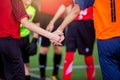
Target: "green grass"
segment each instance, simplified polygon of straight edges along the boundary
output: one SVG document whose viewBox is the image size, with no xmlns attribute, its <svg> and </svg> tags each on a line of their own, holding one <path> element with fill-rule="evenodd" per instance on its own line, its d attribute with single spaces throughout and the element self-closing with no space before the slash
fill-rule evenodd
<svg viewBox="0 0 120 80">
<path fill-rule="evenodd" d="M 72 77 L 71 75 L 71 80 L 86 80 L 86 73 L 85 68 L 75 68 L 74 70 L 73 68 Z M 37 67 L 39 67 L 38 59 L 39 51 L 39 49 L 37 55 L 31 57 L 30 60 L 30 68 L 38 68 L 38 69 L 38 70 L 34 71 L 31 71 L 32 74 L 38 75 L 41 73 L 39 73 L 39 68 Z M 83 66 L 84 65 L 85 66 L 84 60 L 84 56 L 83 55 L 79 55 L 77 52 L 77 50 L 75 56 L 73 66 L 78 66 L 82 65 Z M 53 65 L 53 49 L 51 45 L 49 53 L 47 57 L 47 67 L 52 67 Z M 99 65 L 98 57 L 97 46 L 96 48 L 96 44 L 95 42 L 93 54 L 94 58 L 94 61 L 95 65 Z M 102 80 L 102 77 L 100 68 L 96 68 L 95 73 L 95 80 Z M 50 78 L 52 74 L 52 70 L 46 70 L 46 76 Z M 65 47 L 63 47 L 63 52 L 61 66 L 63 65 L 65 52 Z M 62 68 L 61 70 L 60 68 L 59 73 L 60 80 L 62 80 Z M 32 80 L 40 80 L 40 79 L 32 77 Z"/>
</svg>

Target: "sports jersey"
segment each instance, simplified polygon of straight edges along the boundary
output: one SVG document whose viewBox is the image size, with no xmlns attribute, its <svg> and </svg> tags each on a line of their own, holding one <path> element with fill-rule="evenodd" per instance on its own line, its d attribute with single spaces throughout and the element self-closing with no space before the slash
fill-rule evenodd
<svg viewBox="0 0 120 80">
<path fill-rule="evenodd" d="M 86 20 L 93 19 L 93 7 L 91 6 L 85 9 L 80 11 L 79 15 L 74 19 L 76 20 Z"/>
<path fill-rule="evenodd" d="M 96 34 L 96 38 L 99 39 L 107 39 L 120 36 L 120 28 L 119 26 L 120 20 L 119 16 L 120 18 L 119 12 L 120 14 L 120 9 L 119 11 L 120 5 L 119 6 L 120 1 L 118 0 L 113 1 L 109 0 L 105 0 L 107 1 L 103 0 L 102 1 L 100 0 L 94 0 L 96 1 L 92 0 L 75 0 L 78 5 L 79 3 L 79 5 L 81 8 L 85 8 L 89 6 L 90 4 L 91 6 L 91 2 L 94 2 L 93 9 L 94 17 L 94 21 Z M 87 3 L 89 4 L 84 4 L 84 6 L 82 5 L 83 3 Z"/>
<path fill-rule="evenodd" d="M 49 15 L 54 15 L 61 4 L 62 3 L 58 0 L 40 0 L 40 11 L 44 13 L 51 14 Z"/>
<path fill-rule="evenodd" d="M 35 8 L 30 5 L 30 7 L 29 5 L 26 9 L 26 11 L 29 15 L 33 15 L 32 16 L 29 20 L 29 21 L 33 21 L 33 20 L 35 16 L 36 12 Z M 29 35 L 30 31 L 31 30 L 26 29 L 21 23 L 20 25 L 20 37 L 25 37 Z"/>
<path fill-rule="evenodd" d="M 93 7 L 91 6 L 89 7 L 84 9 L 83 7 L 83 10 L 81 10 L 79 15 L 74 19 L 77 20 L 84 20 L 93 19 Z M 86 3 L 82 0 L 82 2 L 84 3 L 80 3 L 81 1 L 81 0 L 61 0 L 64 5 L 67 6 L 68 6 L 73 3 L 77 3 L 77 4 L 79 3 L 81 4 L 79 5 Z M 88 4 L 91 5 L 93 4 Z M 79 2 L 79 1 L 80 1 L 80 2 Z"/>
<path fill-rule="evenodd" d="M 120 6 L 120 4 L 119 6 L 120 0 L 115 0 L 115 3 L 114 0 L 112 1 L 114 2 L 109 2 L 112 0 L 95 0 L 94 5 L 93 14 L 94 12 L 94 22 L 95 26 L 96 34 L 97 39 L 107 39 L 120 36 L 120 9 L 119 11 Z"/>
<path fill-rule="evenodd" d="M 1 0 L 2 5 L 1 3 L 0 8 L 0 12 L 1 10 L 0 15 L 0 38 L 9 37 L 15 38 L 18 39 L 20 38 L 20 27 L 19 27 L 21 19 L 28 16 L 21 1 L 22 0 Z"/>
</svg>

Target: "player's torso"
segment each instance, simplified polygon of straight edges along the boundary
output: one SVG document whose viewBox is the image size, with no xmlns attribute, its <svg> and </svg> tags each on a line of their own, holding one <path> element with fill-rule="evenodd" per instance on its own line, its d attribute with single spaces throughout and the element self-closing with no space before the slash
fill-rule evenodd
<svg viewBox="0 0 120 80">
<path fill-rule="evenodd" d="M 93 6 L 91 6 L 85 9 L 80 11 L 79 15 L 74 19 L 77 20 L 86 20 L 93 19 Z"/>
<path fill-rule="evenodd" d="M 94 13 L 94 21 L 96 32 L 96 37 L 99 39 L 106 39 L 114 37 L 120 36 L 120 24 L 119 26 L 120 20 L 120 9 L 119 11 L 120 5 L 120 0 L 95 0 L 94 5 L 94 11 L 93 9 Z"/>
<path fill-rule="evenodd" d="M 14 38 L 18 38 L 17 39 L 21 36 L 19 36 L 19 23 L 15 18 L 12 12 L 12 7 L 10 1 L 11 0 L 2 0 L 0 6 L 0 12 L 1 10 L 0 15 L 0 37 L 6 37 L 10 36 Z"/>
</svg>

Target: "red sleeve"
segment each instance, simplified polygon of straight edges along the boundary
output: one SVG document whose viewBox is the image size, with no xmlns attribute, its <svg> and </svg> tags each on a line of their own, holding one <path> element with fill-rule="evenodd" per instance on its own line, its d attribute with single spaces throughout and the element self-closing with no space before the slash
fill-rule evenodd
<svg viewBox="0 0 120 80">
<path fill-rule="evenodd" d="M 11 2 L 13 14 L 17 20 L 18 21 L 20 22 L 22 18 L 27 17 L 28 17 L 28 15 L 25 10 L 24 6 L 21 0 L 11 0 Z"/>
<path fill-rule="evenodd" d="M 69 6 L 72 2 L 72 0 L 61 0 L 62 2 L 65 6 Z"/>
</svg>

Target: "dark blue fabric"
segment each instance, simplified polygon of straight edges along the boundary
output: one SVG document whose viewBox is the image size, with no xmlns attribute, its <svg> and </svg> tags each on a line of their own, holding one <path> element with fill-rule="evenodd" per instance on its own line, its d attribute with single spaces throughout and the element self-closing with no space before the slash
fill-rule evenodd
<svg viewBox="0 0 120 80">
<path fill-rule="evenodd" d="M 120 80 L 120 37 L 116 38 L 114 38 L 106 40 L 97 40 L 98 47 L 99 59 L 100 64 L 102 72 L 103 78 L 103 80 Z"/>
<path fill-rule="evenodd" d="M 92 5 L 93 5 L 94 1 L 95 0 L 75 0 L 75 3 L 78 4 L 79 4 L 80 8 L 83 9 L 84 9 Z"/>
<path fill-rule="evenodd" d="M 0 38 L 0 55 L 2 58 L 4 68 L 5 80 L 25 80 L 25 75 L 23 62 L 21 52 L 19 45 L 19 41 L 16 39 L 14 39 L 10 37 L 5 37 L 7 38 Z"/>
</svg>

